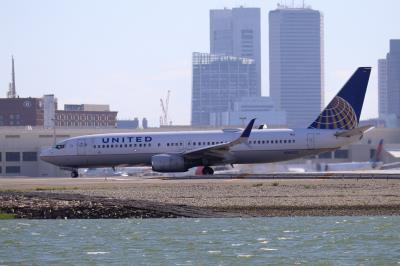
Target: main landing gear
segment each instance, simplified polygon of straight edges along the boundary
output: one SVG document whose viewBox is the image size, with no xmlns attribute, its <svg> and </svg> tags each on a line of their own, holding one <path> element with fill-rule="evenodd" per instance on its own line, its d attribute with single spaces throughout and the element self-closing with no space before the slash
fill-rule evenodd
<svg viewBox="0 0 400 266">
<path fill-rule="evenodd" d="M 205 175 L 212 175 L 214 174 L 214 170 L 210 167 L 209 166 L 205 166 L 202 170 L 202 174 Z"/>
<path fill-rule="evenodd" d="M 77 170 L 72 170 L 71 172 L 71 176 L 72 178 L 76 178 L 79 177 L 79 174 Z"/>
</svg>

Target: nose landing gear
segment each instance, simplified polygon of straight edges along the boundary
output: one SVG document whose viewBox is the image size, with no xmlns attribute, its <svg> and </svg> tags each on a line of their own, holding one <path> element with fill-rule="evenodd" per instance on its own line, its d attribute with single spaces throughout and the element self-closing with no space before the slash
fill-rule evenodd
<svg viewBox="0 0 400 266">
<path fill-rule="evenodd" d="M 76 178 L 79 177 L 79 174 L 77 170 L 72 170 L 71 172 L 71 176 L 72 178 Z"/>
</svg>

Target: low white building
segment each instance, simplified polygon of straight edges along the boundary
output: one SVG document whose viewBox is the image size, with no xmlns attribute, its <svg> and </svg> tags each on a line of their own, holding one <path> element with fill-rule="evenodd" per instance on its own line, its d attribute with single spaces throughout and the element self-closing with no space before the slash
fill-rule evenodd
<svg viewBox="0 0 400 266">
<path fill-rule="evenodd" d="M 213 126 L 245 126 L 251 119 L 256 118 L 256 124 L 265 124 L 268 126 L 277 127 L 281 127 L 287 125 L 286 116 L 286 112 L 277 110 L 271 98 L 269 97 L 244 97 L 237 101 L 233 102 L 231 111 L 211 113 L 210 118 L 210 124 Z"/>
<path fill-rule="evenodd" d="M 129 132 L 133 130 L 108 128 L 106 129 L 86 128 L 82 129 L 76 128 L 57 128 L 54 132 L 54 128 L 32 127 L 0 127 L 0 176 L 69 176 L 68 172 L 59 170 L 59 168 L 40 160 L 39 155 L 42 148 L 52 146 L 54 143 L 68 138 L 82 135 L 93 134 L 119 132 Z"/>
</svg>

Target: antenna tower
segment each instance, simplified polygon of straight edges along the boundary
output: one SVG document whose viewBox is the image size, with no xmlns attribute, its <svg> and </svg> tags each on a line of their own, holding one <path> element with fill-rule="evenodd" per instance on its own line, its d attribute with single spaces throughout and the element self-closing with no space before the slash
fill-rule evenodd
<svg viewBox="0 0 400 266">
<path fill-rule="evenodd" d="M 162 97 L 160 100 L 160 103 L 162 111 L 162 116 L 160 118 L 160 126 L 164 126 L 169 124 L 168 121 L 168 112 L 169 102 L 170 94 L 170 90 L 168 90 L 166 99 L 163 101 Z"/>
</svg>

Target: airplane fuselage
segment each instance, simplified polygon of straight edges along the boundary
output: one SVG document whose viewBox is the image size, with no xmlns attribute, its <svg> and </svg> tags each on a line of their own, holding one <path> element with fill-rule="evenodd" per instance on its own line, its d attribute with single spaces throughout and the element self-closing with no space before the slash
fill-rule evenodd
<svg viewBox="0 0 400 266">
<path fill-rule="evenodd" d="M 119 166 L 152 166 L 152 156 L 160 154 L 170 154 L 180 155 L 193 150 L 231 142 L 240 136 L 242 130 L 220 130 L 218 131 L 199 131 L 147 133 L 126 133 L 90 135 L 72 138 L 61 142 L 54 148 L 45 149 L 40 156 L 43 160 L 64 168 L 110 167 Z M 265 163 L 290 160 L 320 153 L 326 151 L 334 150 L 359 139 L 361 135 L 349 137 L 336 137 L 337 130 L 301 129 L 254 129 L 247 141 L 234 146 L 225 154 L 223 159 L 216 161 L 202 158 L 188 162 L 187 168 L 203 165 L 210 166 L 214 165 L 229 164 Z"/>
</svg>

